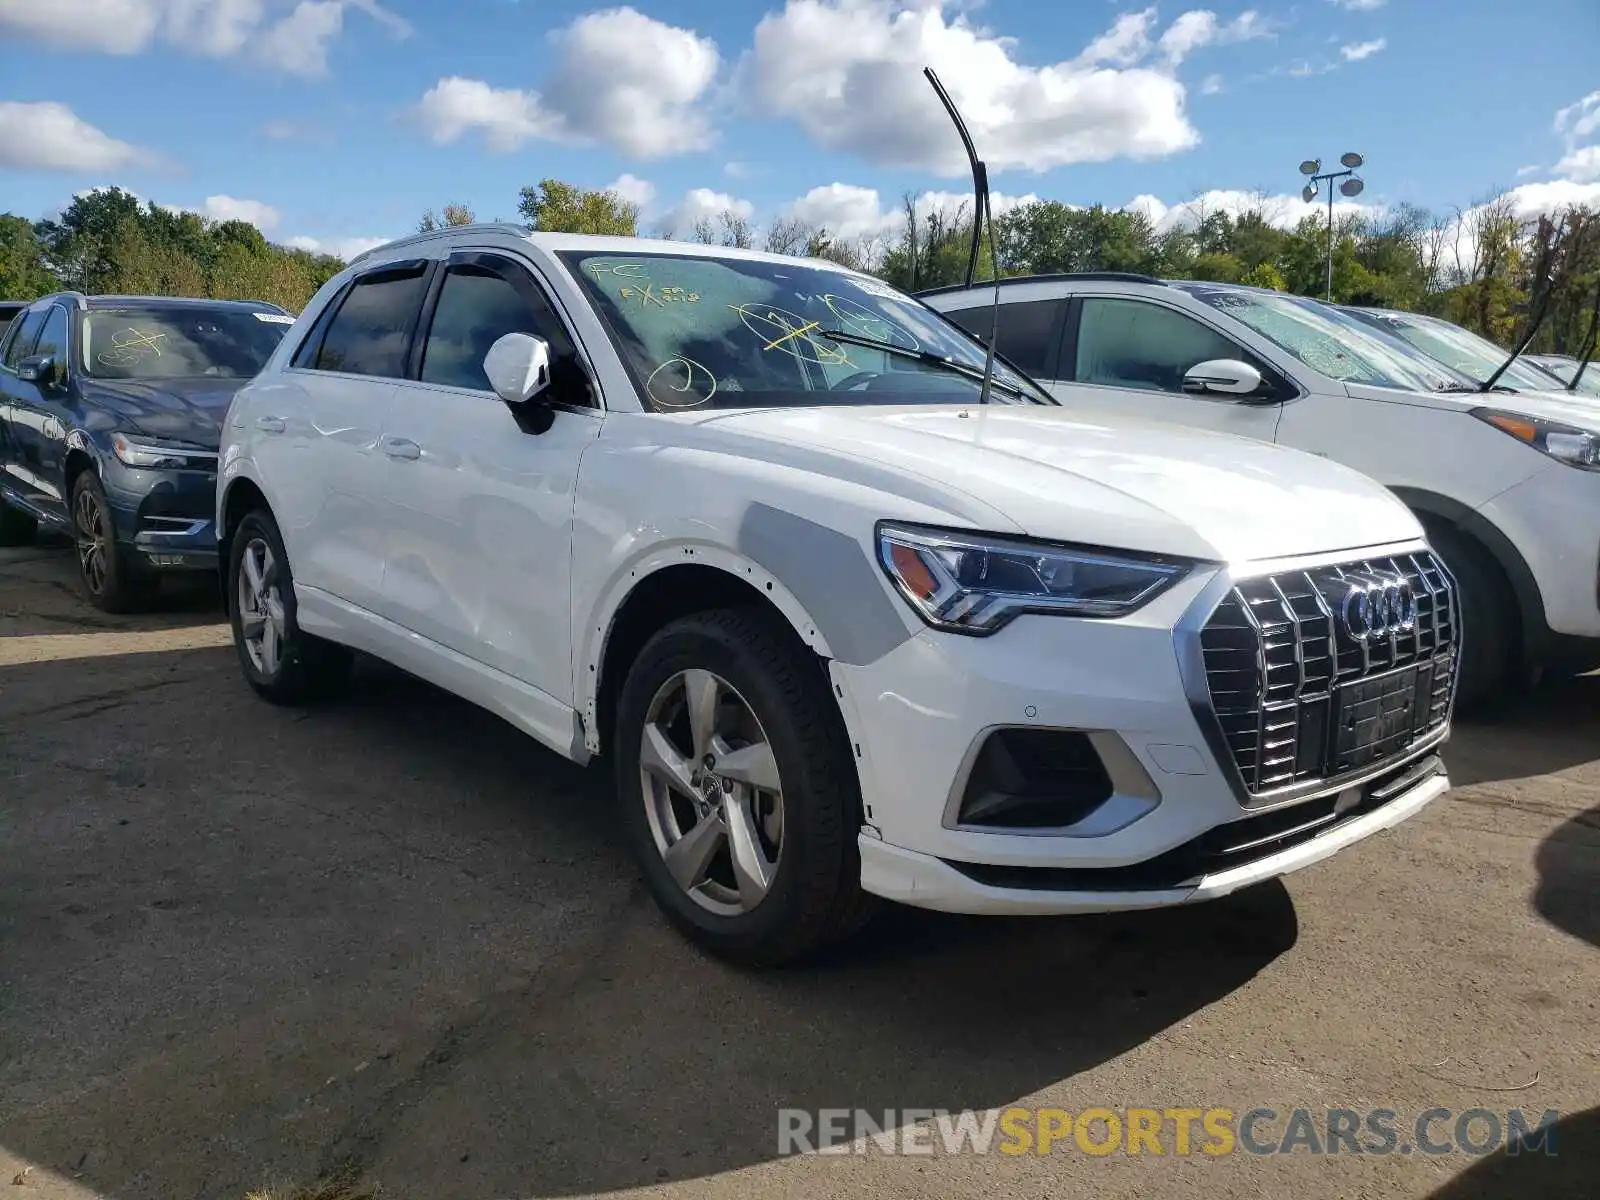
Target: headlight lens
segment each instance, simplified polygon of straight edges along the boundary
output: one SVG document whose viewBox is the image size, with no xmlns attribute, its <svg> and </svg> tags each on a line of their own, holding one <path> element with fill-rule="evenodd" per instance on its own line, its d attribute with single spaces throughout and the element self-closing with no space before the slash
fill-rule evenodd
<svg viewBox="0 0 1600 1200">
<path fill-rule="evenodd" d="M 1492 409 L 1474 409 L 1473 415 L 1530 446 L 1568 465 L 1588 470 L 1600 470 L 1600 433 L 1516 413 Z"/>
<path fill-rule="evenodd" d="M 1192 565 L 1186 561 L 1141 557 L 918 526 L 880 523 L 877 532 L 880 563 L 903 596 L 929 625 L 947 631 L 981 636 L 996 632 L 1016 616 L 1028 612 L 1114 619 L 1136 611 L 1180 579 Z"/>
<path fill-rule="evenodd" d="M 144 469 L 181 469 L 186 468 L 211 469 L 215 466 L 216 454 L 188 445 L 129 435 L 120 432 L 111 434 L 112 447 L 118 459 L 126 465 Z"/>
</svg>

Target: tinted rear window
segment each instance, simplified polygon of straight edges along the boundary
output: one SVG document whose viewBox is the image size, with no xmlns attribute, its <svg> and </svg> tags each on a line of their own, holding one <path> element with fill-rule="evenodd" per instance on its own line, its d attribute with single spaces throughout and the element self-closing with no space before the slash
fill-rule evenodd
<svg viewBox="0 0 1600 1200">
<path fill-rule="evenodd" d="M 358 280 L 347 295 L 327 329 L 313 367 L 320 370 L 396 378 L 404 376 L 409 335 L 423 300 L 425 274 L 422 268 L 403 272 L 383 272 Z"/>
</svg>

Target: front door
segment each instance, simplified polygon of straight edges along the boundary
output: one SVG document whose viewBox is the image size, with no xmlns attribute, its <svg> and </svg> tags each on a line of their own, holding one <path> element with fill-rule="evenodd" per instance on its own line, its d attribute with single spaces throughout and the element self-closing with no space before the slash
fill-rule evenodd
<svg viewBox="0 0 1600 1200">
<path fill-rule="evenodd" d="M 573 342 L 528 269 L 504 255 L 466 250 L 453 255 L 433 289 L 436 300 L 423 318 L 414 380 L 398 384 L 382 445 L 388 459 L 387 518 L 389 537 L 381 615 L 422 636 L 527 683 L 563 704 L 571 704 L 570 561 L 575 484 L 582 455 L 598 434 L 602 420 L 588 389 L 558 377 L 558 404 L 553 423 L 541 433 L 524 432 L 511 408 L 491 391 L 482 363 L 491 345 L 507 332 L 525 332 L 550 341 L 553 362 L 574 362 Z"/>
<path fill-rule="evenodd" d="M 1254 355 L 1228 337 L 1176 308 L 1139 298 L 1086 296 L 1080 300 L 1077 328 L 1068 330 L 1056 378 L 1048 387 L 1065 405 L 1225 432 L 1270 442 L 1274 441 L 1282 406 L 1273 395 L 1243 399 L 1237 396 L 1186 392 L 1182 384 L 1187 371 L 1201 362 L 1218 359 L 1240 360 L 1258 368 L 1269 382 L 1276 375 Z"/>
</svg>

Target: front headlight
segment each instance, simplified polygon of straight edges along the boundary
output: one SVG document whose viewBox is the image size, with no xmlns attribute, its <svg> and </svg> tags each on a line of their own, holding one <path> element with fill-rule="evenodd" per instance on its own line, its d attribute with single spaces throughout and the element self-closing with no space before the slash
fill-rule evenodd
<svg viewBox="0 0 1600 1200">
<path fill-rule="evenodd" d="M 1192 565 L 1187 562 L 1017 540 L 981 534 L 883 522 L 877 528 L 879 562 L 902 594 L 927 624 L 942 630 L 980 636 L 994 633 L 1019 614 L 1030 612 L 1097 618 L 1122 617 L 1144 606 L 1182 577 Z"/>
<path fill-rule="evenodd" d="M 1521 414 L 1492 409 L 1481 408 L 1473 410 L 1473 415 L 1545 454 L 1571 466 L 1589 470 L 1600 470 L 1600 433 Z"/>
<path fill-rule="evenodd" d="M 116 432 L 110 438 L 113 450 L 119 460 L 129 466 L 144 469 L 215 469 L 216 454 L 185 443 L 170 442 Z"/>
</svg>

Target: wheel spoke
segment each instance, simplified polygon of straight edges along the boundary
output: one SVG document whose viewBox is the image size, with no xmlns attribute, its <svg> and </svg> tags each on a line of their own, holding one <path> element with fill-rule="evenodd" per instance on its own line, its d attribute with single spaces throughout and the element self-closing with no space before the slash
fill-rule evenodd
<svg viewBox="0 0 1600 1200">
<path fill-rule="evenodd" d="M 716 721 L 720 687 L 717 678 L 707 670 L 694 669 L 684 673 L 684 687 L 695 762 L 700 763 L 709 751 L 716 731 Z"/>
<path fill-rule="evenodd" d="M 646 726 L 641 748 L 641 768 L 691 799 L 697 799 L 699 793 L 691 781 L 692 765 L 670 740 L 660 725 L 653 722 Z"/>
<path fill-rule="evenodd" d="M 262 635 L 266 620 L 264 616 L 256 612 L 241 612 L 241 629 L 243 636 L 249 639 L 256 639 Z"/>
<path fill-rule="evenodd" d="M 725 841 L 723 825 L 714 816 L 703 819 L 665 850 L 664 862 L 676 882 L 687 891 L 691 891 L 704 881 L 712 861 Z"/>
<path fill-rule="evenodd" d="M 261 646 L 262 669 L 264 674 L 270 675 L 276 672 L 278 663 L 279 647 L 278 631 L 274 622 L 270 618 L 263 624 Z"/>
<path fill-rule="evenodd" d="M 262 594 L 263 584 L 263 572 L 256 548 L 250 545 L 244 554 L 242 564 L 251 592 L 259 600 Z"/>
<path fill-rule="evenodd" d="M 724 809 L 732 863 L 741 903 L 747 908 L 753 907 L 766 893 L 770 886 L 772 869 L 762 853 L 746 796 L 734 795 L 727 798 Z"/>
<path fill-rule="evenodd" d="M 756 743 L 718 756 L 715 767 L 716 773 L 751 787 L 773 792 L 780 791 L 781 784 L 776 762 L 770 743 Z"/>
</svg>

